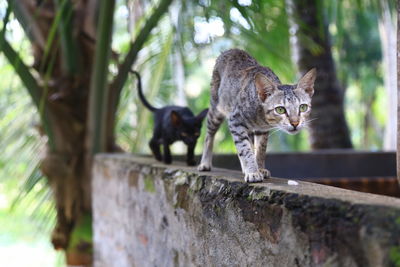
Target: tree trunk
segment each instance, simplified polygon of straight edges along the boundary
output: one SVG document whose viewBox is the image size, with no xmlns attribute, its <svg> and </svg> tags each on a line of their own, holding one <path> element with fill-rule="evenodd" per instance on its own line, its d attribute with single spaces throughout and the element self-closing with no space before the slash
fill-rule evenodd
<svg viewBox="0 0 400 267">
<path fill-rule="evenodd" d="M 321 8 L 322 2 L 317 0 L 292 1 L 288 0 L 288 6 L 292 21 L 292 27 L 295 31 L 294 42 L 294 55 L 301 73 L 305 73 L 315 66 L 317 69 L 317 78 L 315 84 L 315 93 L 312 100 L 312 106 L 310 128 L 310 138 L 312 149 L 348 148 L 352 148 L 349 132 L 344 113 L 344 91 L 338 81 L 331 51 L 331 47 L 327 25 L 324 20 L 324 16 Z"/>
<path fill-rule="evenodd" d="M 85 160 L 89 152 L 86 146 L 85 141 L 88 129 L 87 111 L 89 90 L 95 50 L 95 42 L 82 27 L 74 27 L 71 33 L 77 53 L 72 55 L 77 63 L 78 71 L 72 72 L 65 68 L 65 52 L 59 42 L 61 43 L 61 37 L 57 37 L 47 55 L 44 49 L 36 49 L 34 55 L 34 67 L 39 74 L 38 78 L 43 84 L 43 91 L 48 93 L 43 98 L 44 103 L 50 114 L 50 121 L 54 134 L 54 147 L 49 149 L 41 165 L 42 172 L 48 179 L 54 194 L 57 213 L 57 223 L 52 235 L 52 242 L 55 248 L 67 251 L 67 264 L 91 264 L 91 240 L 80 240 L 71 247 L 71 234 L 74 229 L 79 228 L 83 218 L 91 216 L 91 183 L 90 174 L 91 164 Z M 49 39 L 51 26 L 59 9 L 51 4 L 43 5 L 38 2 L 31 2 L 31 14 L 41 10 L 45 11 L 48 17 L 40 16 L 35 17 L 35 23 L 41 27 L 44 36 Z M 84 17 L 79 14 L 88 13 L 87 6 L 83 0 L 72 8 L 71 25 L 88 25 Z M 97 26 L 92 25 L 93 30 Z M 79 71 L 84 67 L 84 71 Z M 50 63 L 54 60 L 54 64 Z"/>
<path fill-rule="evenodd" d="M 92 252 L 91 233 L 91 159 L 94 153 L 106 151 L 111 152 L 117 149 L 114 134 L 115 119 L 119 96 L 129 71 L 145 41 L 162 16 L 167 10 L 172 0 L 161 0 L 159 5 L 146 22 L 119 68 L 113 83 L 107 84 L 108 54 L 110 48 L 112 25 L 107 19 L 112 19 L 113 5 L 109 2 L 101 7 L 103 22 L 99 36 L 99 50 L 96 64 L 97 70 L 92 81 L 91 76 L 94 64 L 97 24 L 97 13 L 100 1 L 96 0 L 65 0 L 43 1 L 22 0 L 18 1 L 9 0 L 7 11 L 3 24 L 7 25 L 11 9 L 24 29 L 32 44 L 34 63 L 32 67 L 36 70 L 36 75 L 32 74 L 30 69 L 7 41 L 4 34 L 5 26 L 0 37 L 0 48 L 21 79 L 38 110 L 48 138 L 48 151 L 41 164 L 41 169 L 53 189 L 57 214 L 57 223 L 52 235 L 52 242 L 55 248 L 67 250 L 67 263 L 77 265 L 90 265 Z M 90 91 L 99 90 L 91 97 L 96 97 L 92 109 L 88 110 Z M 88 113 L 100 113 L 99 110 L 107 110 L 107 114 L 102 114 L 101 119 Z M 102 129 L 105 138 L 98 134 L 98 128 Z M 94 124 L 100 120 L 102 125 Z"/>
<path fill-rule="evenodd" d="M 41 167 L 42 172 L 48 179 L 53 191 L 57 215 L 57 221 L 52 236 L 53 247 L 67 251 L 67 264 L 91 265 L 92 240 L 79 237 L 71 243 L 71 233 L 79 229 L 84 223 L 90 230 L 91 206 L 91 181 L 90 177 L 91 163 L 84 160 L 89 152 L 85 143 L 87 132 L 87 109 L 91 75 L 95 50 L 95 41 L 92 37 L 96 28 L 94 6 L 99 5 L 93 1 L 45 1 L 47 2 L 25 0 L 17 1 L 10 1 L 9 3 L 32 43 L 34 62 L 33 67 L 38 75 L 30 75 L 31 70 L 22 62 L 16 65 L 22 66 L 27 76 L 32 77 L 29 82 L 23 81 L 29 92 L 33 83 L 39 99 L 35 103 L 40 113 L 45 113 L 48 125 L 45 134 L 53 133 L 49 137 L 49 144 L 47 153 L 42 160 Z M 11 52 L 17 55 L 16 51 Z M 7 57 L 7 52 L 3 49 Z"/>
</svg>

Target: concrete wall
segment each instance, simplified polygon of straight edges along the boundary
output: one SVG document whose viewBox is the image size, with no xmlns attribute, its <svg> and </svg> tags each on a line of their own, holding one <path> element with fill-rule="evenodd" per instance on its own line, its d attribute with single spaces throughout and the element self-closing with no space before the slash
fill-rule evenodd
<svg viewBox="0 0 400 267">
<path fill-rule="evenodd" d="M 321 185 L 301 182 L 297 185 L 288 185 L 287 180 L 273 178 L 261 184 L 247 184 L 242 181 L 240 173 L 221 169 L 208 173 L 198 173 L 193 168 L 160 165 L 148 159 L 122 155 L 101 155 L 96 158 L 94 169 L 93 193 L 95 266 L 119 266 L 303 266 L 395 266 L 400 263 L 400 199 L 355 192 Z"/>
</svg>

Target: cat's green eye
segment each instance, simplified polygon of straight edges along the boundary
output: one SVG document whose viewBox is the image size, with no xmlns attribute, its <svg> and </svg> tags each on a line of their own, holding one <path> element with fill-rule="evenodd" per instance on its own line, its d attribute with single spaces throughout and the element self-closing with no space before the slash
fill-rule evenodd
<svg viewBox="0 0 400 267">
<path fill-rule="evenodd" d="M 201 134 L 199 132 L 194 132 L 196 133 L 193 135 L 198 136 Z"/>
<path fill-rule="evenodd" d="M 278 114 L 282 114 L 286 113 L 286 109 L 284 107 L 280 106 L 278 107 L 276 107 L 275 110 Z"/>
<path fill-rule="evenodd" d="M 308 109 L 308 105 L 306 104 L 301 104 L 299 108 L 300 112 L 306 112 Z"/>
</svg>

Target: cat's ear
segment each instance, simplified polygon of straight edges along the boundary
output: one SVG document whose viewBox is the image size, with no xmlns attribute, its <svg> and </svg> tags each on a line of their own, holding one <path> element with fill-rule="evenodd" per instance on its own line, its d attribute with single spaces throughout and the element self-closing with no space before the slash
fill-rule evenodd
<svg viewBox="0 0 400 267">
<path fill-rule="evenodd" d="M 313 68 L 304 75 L 299 81 L 297 85 L 297 89 L 303 90 L 311 97 L 313 96 L 314 92 L 314 85 L 316 78 L 317 73 L 316 68 Z"/>
<path fill-rule="evenodd" d="M 261 73 L 257 73 L 255 77 L 255 84 L 257 91 L 257 93 L 261 101 L 264 102 L 268 97 L 272 95 L 272 93 L 276 90 L 277 86 L 274 82 L 270 80 L 267 76 Z"/>
<path fill-rule="evenodd" d="M 172 111 L 171 112 L 171 119 L 172 125 L 176 127 L 180 125 L 182 123 L 182 119 L 179 113 L 174 110 Z"/>
<path fill-rule="evenodd" d="M 207 109 L 205 109 L 199 113 L 196 117 L 196 120 L 200 122 L 202 122 L 205 117 L 206 117 L 208 111 L 208 107 Z"/>
</svg>

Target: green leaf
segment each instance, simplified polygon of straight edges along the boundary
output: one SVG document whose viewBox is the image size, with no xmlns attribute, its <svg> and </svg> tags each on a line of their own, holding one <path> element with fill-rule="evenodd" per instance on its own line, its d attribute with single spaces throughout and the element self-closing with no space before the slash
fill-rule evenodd
<svg viewBox="0 0 400 267">
<path fill-rule="evenodd" d="M 8 17 L 6 16 L 4 21 L 2 34 L 0 37 L 0 49 L 13 67 L 15 71 L 18 75 L 31 97 L 36 107 L 40 110 L 42 94 L 42 88 L 40 88 L 36 80 L 31 73 L 29 69 L 23 62 L 19 55 L 6 40 L 4 32 L 8 21 Z M 41 119 L 45 130 L 49 138 L 49 145 L 51 149 L 54 149 L 54 137 L 49 118 L 49 115 L 46 108 L 41 115 Z"/>
<path fill-rule="evenodd" d="M 61 54 L 63 58 L 63 66 L 67 73 L 71 75 L 75 74 L 79 71 L 78 56 L 78 52 L 77 45 L 74 40 L 73 35 L 73 8 L 72 4 L 70 0 L 53 0 L 58 8 L 58 12 L 60 15 L 59 27 L 58 27 L 60 35 L 62 53 Z"/>
<path fill-rule="evenodd" d="M 161 17 L 167 10 L 172 1 L 173 0 L 161 0 L 161 1 L 158 7 L 156 7 L 153 13 L 150 18 L 146 21 L 145 25 L 141 31 L 132 45 L 129 51 L 119 69 L 117 75 L 113 81 L 111 86 L 115 92 L 114 91 L 115 97 L 112 104 L 111 102 L 111 107 L 116 108 L 118 106 L 120 93 L 127 78 L 132 65 L 135 61 L 140 50 L 144 44 L 153 28 L 157 25 Z"/>
<path fill-rule="evenodd" d="M 90 152 L 94 154 L 100 152 L 104 152 L 106 148 L 106 123 L 108 108 L 108 89 L 109 89 L 107 81 L 109 60 L 111 52 L 111 47 L 113 23 L 113 17 L 115 4 L 115 0 L 109 0 L 107 1 L 103 1 L 100 6 L 100 14 L 98 30 L 94 66 L 91 79 L 91 85 L 89 99 L 89 120 L 88 122 L 90 139 Z"/>
<path fill-rule="evenodd" d="M 78 221 L 71 233 L 71 241 L 70 239 L 68 250 L 77 250 L 81 252 L 86 251 L 84 252 L 91 253 L 92 253 L 92 238 L 93 234 L 92 225 L 92 216 L 89 214 L 84 214 Z"/>
</svg>

